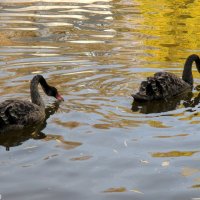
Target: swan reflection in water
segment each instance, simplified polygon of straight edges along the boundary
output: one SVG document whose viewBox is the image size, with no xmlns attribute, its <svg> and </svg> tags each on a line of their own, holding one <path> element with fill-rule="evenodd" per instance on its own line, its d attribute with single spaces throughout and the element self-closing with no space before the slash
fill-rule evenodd
<svg viewBox="0 0 200 200">
<path fill-rule="evenodd" d="M 200 100 L 200 92 L 195 98 L 194 95 L 191 91 L 189 91 L 177 96 L 175 96 L 175 97 L 163 100 L 156 100 L 152 101 L 142 102 L 133 101 L 132 106 L 132 111 L 137 112 L 144 113 L 142 114 L 158 113 L 171 111 L 177 109 L 178 106 L 182 105 L 186 108 L 192 108 L 199 104 Z"/>
<path fill-rule="evenodd" d="M 46 135 L 41 131 L 46 127 L 47 123 L 47 119 L 57 111 L 59 107 L 60 102 L 56 101 L 58 102 L 55 102 L 50 106 L 45 109 L 46 117 L 42 124 L 39 126 L 31 126 L 24 129 L 16 129 L 12 130 L 4 131 L 0 133 L 0 145 L 5 147 L 8 152 L 10 149 L 10 147 L 14 147 L 20 145 L 24 142 L 30 139 L 42 139 L 46 138 Z"/>
</svg>

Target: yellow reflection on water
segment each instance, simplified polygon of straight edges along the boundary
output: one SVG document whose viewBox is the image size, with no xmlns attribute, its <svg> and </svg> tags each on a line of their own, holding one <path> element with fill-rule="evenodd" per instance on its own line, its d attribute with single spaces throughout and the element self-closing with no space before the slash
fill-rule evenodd
<svg viewBox="0 0 200 200">
<path fill-rule="evenodd" d="M 197 185 L 192 185 L 192 188 L 200 188 L 200 184 L 195 184 Z"/>
<path fill-rule="evenodd" d="M 163 135 L 155 136 L 155 138 L 170 138 L 181 137 L 185 137 L 190 135 L 188 134 L 178 134 L 176 135 Z"/>
<path fill-rule="evenodd" d="M 73 149 L 83 144 L 80 142 L 72 141 L 68 141 L 64 140 L 64 137 L 60 135 L 57 135 L 49 134 L 42 140 L 49 141 L 53 140 L 57 142 L 57 147 L 60 147 L 67 150 Z"/>
<path fill-rule="evenodd" d="M 151 127 L 160 128 L 168 128 L 171 126 L 167 126 L 163 123 L 159 121 L 157 121 L 149 120 L 148 123 Z"/>
<path fill-rule="evenodd" d="M 55 119 L 54 121 L 55 123 L 64 127 L 70 128 L 71 129 L 76 128 L 82 125 L 84 125 L 84 124 L 79 122 L 73 121 L 63 122 L 58 119 Z"/>
<path fill-rule="evenodd" d="M 150 154 L 153 156 L 151 157 L 178 157 L 187 156 L 191 156 L 200 151 L 171 151 L 169 152 L 158 152 Z"/>
<path fill-rule="evenodd" d="M 153 55 L 153 57 L 150 56 L 143 59 L 148 60 L 152 60 L 152 58 L 160 62 L 159 67 L 163 68 L 161 61 L 172 60 L 175 62 L 187 54 L 183 53 L 183 50 L 189 50 L 194 52 L 198 48 L 200 44 L 199 35 L 200 35 L 199 22 L 200 16 L 198 8 L 200 7 L 200 1 L 176 0 L 157 0 L 153 1 L 143 0 L 137 0 L 141 5 L 139 8 L 142 13 L 143 19 L 142 23 L 144 27 L 137 31 L 152 37 L 149 39 L 143 39 L 145 46 L 153 47 L 146 50 L 145 51 Z M 155 47 L 159 47 L 156 50 Z"/>
<path fill-rule="evenodd" d="M 126 192 L 127 191 L 125 187 L 120 187 L 118 188 L 109 188 L 103 192 L 107 193 L 120 192 Z"/>
<path fill-rule="evenodd" d="M 9 46 L 14 44 L 12 40 L 10 40 L 12 39 L 8 37 L 8 35 L 2 32 L 0 32 L 0 46 Z"/>
<path fill-rule="evenodd" d="M 81 161 L 88 160 L 92 158 L 92 156 L 90 156 L 86 155 L 86 156 L 75 157 L 70 159 L 70 160 L 75 161 Z"/>
<path fill-rule="evenodd" d="M 93 127 L 99 129 L 108 129 L 112 126 L 109 124 L 94 124 Z"/>
</svg>

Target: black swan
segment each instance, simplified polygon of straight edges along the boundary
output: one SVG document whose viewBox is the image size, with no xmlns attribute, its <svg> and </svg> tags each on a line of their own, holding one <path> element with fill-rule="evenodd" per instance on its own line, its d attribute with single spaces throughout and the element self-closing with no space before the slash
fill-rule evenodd
<svg viewBox="0 0 200 200">
<path fill-rule="evenodd" d="M 47 123 L 46 120 L 57 111 L 59 107 L 60 101 L 56 101 L 52 103 L 54 104 L 48 105 L 45 109 L 45 115 L 46 113 L 45 119 L 41 124 L 36 127 L 32 126 L 25 127 L 22 129 L 9 129 L 5 131 L 1 132 L 0 137 L 0 146 L 1 146 L 5 147 L 8 152 L 12 146 L 13 147 L 23 144 L 26 141 L 30 139 L 38 140 L 46 138 L 47 135 L 42 132 L 42 130 L 46 127 Z"/>
<path fill-rule="evenodd" d="M 160 100 L 169 98 L 180 94 L 192 89 L 193 85 L 192 65 L 194 61 L 195 61 L 198 72 L 200 73 L 200 59 L 198 55 L 192 54 L 187 59 L 185 63 L 184 68 L 182 75 L 182 79 L 171 73 L 167 72 L 159 72 L 155 73 L 153 77 L 149 77 L 148 76 L 147 81 L 143 81 L 140 86 L 139 90 L 140 91 L 135 94 L 132 95 L 135 101 L 141 102 L 143 101 Z"/>
<path fill-rule="evenodd" d="M 48 96 L 52 96 L 59 100 L 59 101 L 63 101 L 64 100 L 59 94 L 56 88 L 49 85 L 48 85 L 46 81 L 42 75 L 35 75 L 31 81 L 30 86 L 31 100 L 32 102 L 22 100 L 10 99 L 0 103 L 0 129 L 1 127 L 0 133 L 4 130 L 11 129 L 20 129 L 24 128 L 28 126 L 36 126 L 40 124 L 44 121 L 46 116 L 45 111 L 45 106 L 43 101 L 39 93 L 38 86 L 39 82 L 41 84 L 42 88 L 44 91 Z"/>
</svg>

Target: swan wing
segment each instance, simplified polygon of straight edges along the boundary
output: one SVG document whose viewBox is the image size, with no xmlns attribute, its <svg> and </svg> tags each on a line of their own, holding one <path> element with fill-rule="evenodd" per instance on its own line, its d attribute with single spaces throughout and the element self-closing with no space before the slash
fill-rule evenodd
<svg viewBox="0 0 200 200">
<path fill-rule="evenodd" d="M 41 120 L 41 116 L 42 112 L 41 113 L 40 107 L 28 101 L 16 100 L 7 100 L 1 103 L 0 104 L 0 127 L 2 127 L 8 125 L 12 125 L 16 124 L 21 125 L 27 124 L 26 125 L 33 123 L 34 124 Z"/>
<path fill-rule="evenodd" d="M 147 80 L 142 82 L 140 86 L 139 91 L 138 93 L 131 95 L 133 96 L 135 100 L 143 100 L 145 101 L 159 99 L 163 99 L 171 97 L 183 92 L 186 89 L 188 89 L 192 87 L 187 83 L 175 75 L 171 73 L 165 72 L 156 72 L 153 77 L 148 77 Z"/>
</svg>

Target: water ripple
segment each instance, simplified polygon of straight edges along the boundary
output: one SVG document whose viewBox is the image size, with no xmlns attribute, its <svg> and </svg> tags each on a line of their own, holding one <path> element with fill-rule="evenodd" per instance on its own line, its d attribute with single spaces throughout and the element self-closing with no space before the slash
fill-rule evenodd
<svg viewBox="0 0 200 200">
<path fill-rule="evenodd" d="M 194 89 L 187 98 L 169 101 L 135 105 L 131 94 L 137 92 L 141 82 L 158 71 L 167 71 L 172 72 L 181 77 L 182 70 L 186 57 L 190 54 L 199 52 L 199 22 L 198 1 L 192 2 L 151 1 L 143 0 L 136 1 L 86 0 L 78 1 L 70 0 L 4 0 L 0 2 L 0 65 L 1 69 L 0 78 L 0 89 L 1 101 L 9 98 L 30 99 L 29 85 L 32 77 L 37 74 L 43 74 L 49 83 L 57 88 L 65 100 L 56 112 L 48 119 L 41 138 L 34 134 L 28 137 L 0 137 L 0 166 L 1 172 L 0 195 L 4 199 L 58 199 L 67 199 L 100 199 L 155 199 L 155 198 L 184 200 L 198 196 L 199 180 L 199 136 L 198 132 L 200 119 L 199 112 L 199 93 L 198 88 Z M 41 93 L 47 106 L 52 106 L 53 99 L 44 95 L 41 89 Z M 194 69 L 194 86 L 200 84 L 199 73 Z"/>
</svg>

